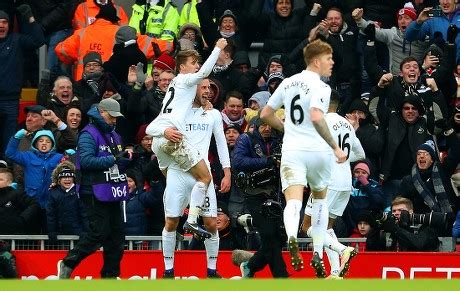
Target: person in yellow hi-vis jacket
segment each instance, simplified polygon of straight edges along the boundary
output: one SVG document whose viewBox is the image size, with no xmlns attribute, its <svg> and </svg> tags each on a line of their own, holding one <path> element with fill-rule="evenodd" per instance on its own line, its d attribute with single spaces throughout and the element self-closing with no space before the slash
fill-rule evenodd
<svg viewBox="0 0 460 291">
<path fill-rule="evenodd" d="M 199 28 L 200 27 L 200 23 L 196 7 L 197 1 L 198 0 L 185 0 L 180 14 L 179 27 L 181 27 L 185 24 L 190 23 L 196 24 Z"/>
<path fill-rule="evenodd" d="M 180 18 L 178 10 L 175 4 L 170 0 L 136 0 L 135 4 L 132 7 L 132 15 L 129 21 L 129 25 L 136 29 L 139 32 L 162 40 L 172 41 L 176 38 L 179 28 L 179 20 Z"/>
</svg>

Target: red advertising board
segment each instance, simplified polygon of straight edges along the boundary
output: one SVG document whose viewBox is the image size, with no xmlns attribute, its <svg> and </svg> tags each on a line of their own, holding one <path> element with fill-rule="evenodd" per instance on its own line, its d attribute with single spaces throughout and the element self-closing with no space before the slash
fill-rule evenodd
<svg viewBox="0 0 460 291">
<path fill-rule="evenodd" d="M 431 278 L 460 279 L 460 253 L 418 253 L 364 252 L 353 259 L 348 278 L 377 278 L 408 279 Z M 17 267 L 20 278 L 24 280 L 45 279 L 56 279 L 57 269 L 57 262 L 65 256 L 66 251 L 13 251 L 17 259 Z M 123 258 L 121 268 L 121 279 L 160 279 L 164 269 L 163 259 L 161 251 L 126 251 Z M 177 251 L 175 257 L 175 271 L 176 279 L 189 279 L 206 278 L 206 256 L 204 251 Z M 73 274 L 74 279 L 86 280 L 99 278 L 99 272 L 102 266 L 102 253 L 98 252 L 86 259 L 76 269 Z M 231 263 L 231 252 L 223 251 L 219 252 L 218 271 L 224 278 L 233 279 L 240 278 L 240 269 Z M 292 278 L 314 278 L 314 273 L 308 263 L 311 258 L 311 252 L 302 252 L 306 267 L 300 272 L 295 272 L 289 265 L 288 252 L 283 255 L 288 266 L 288 270 Z M 256 278 L 264 278 L 271 277 L 270 269 L 266 268 L 262 271 L 257 273 Z"/>
</svg>

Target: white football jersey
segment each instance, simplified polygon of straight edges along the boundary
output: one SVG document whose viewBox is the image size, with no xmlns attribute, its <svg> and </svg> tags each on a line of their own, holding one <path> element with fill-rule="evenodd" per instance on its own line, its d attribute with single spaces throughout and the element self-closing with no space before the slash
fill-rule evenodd
<svg viewBox="0 0 460 291">
<path fill-rule="evenodd" d="M 159 116 L 149 124 L 146 130 L 146 133 L 153 136 L 158 136 L 159 132 L 163 133 L 166 128 L 175 126 L 181 133 L 185 133 L 185 119 L 191 112 L 193 102 L 195 98 L 198 84 L 206 77 L 210 74 L 216 62 L 220 52 L 220 49 L 216 47 L 197 73 L 178 74 L 171 82 L 167 90 Z"/>
<path fill-rule="evenodd" d="M 284 105 L 285 111 L 284 134 L 282 151 L 300 150 L 311 151 L 327 151 L 331 148 L 318 133 L 310 119 L 310 108 L 316 108 L 322 110 L 324 114 L 328 111 L 331 89 L 327 84 L 320 80 L 319 74 L 305 70 L 300 73 L 294 75 L 282 81 L 282 82 L 270 98 L 267 105 L 276 110 L 280 108 Z"/>
<path fill-rule="evenodd" d="M 188 143 L 199 151 L 200 155 L 209 166 L 208 155 L 212 134 L 215 138 L 220 162 L 223 168 L 230 168 L 230 161 L 228 149 L 223 129 L 223 122 L 219 111 L 215 109 L 205 111 L 201 108 L 191 108 L 191 114 L 186 117 L 185 124 L 185 137 Z M 170 167 L 180 169 L 180 167 L 174 162 Z"/>
<path fill-rule="evenodd" d="M 325 117 L 327 123 L 331 134 L 337 144 L 347 155 L 347 160 L 343 163 L 338 163 L 334 160 L 331 170 L 331 180 L 328 189 L 339 191 L 351 191 L 352 187 L 352 177 L 350 163 L 365 158 L 365 154 L 361 144 L 355 133 L 353 126 L 343 117 L 335 113 L 327 113 Z"/>
</svg>

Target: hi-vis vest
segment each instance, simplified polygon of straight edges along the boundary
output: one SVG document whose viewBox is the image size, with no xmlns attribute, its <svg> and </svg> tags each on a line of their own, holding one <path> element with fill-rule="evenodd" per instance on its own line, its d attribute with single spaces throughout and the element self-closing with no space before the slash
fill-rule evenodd
<svg viewBox="0 0 460 291">
<path fill-rule="evenodd" d="M 181 27 L 185 24 L 189 23 L 193 23 L 200 27 L 200 24 L 198 15 L 196 7 L 197 1 L 198 0 L 193 0 L 184 4 L 181 11 L 179 25 Z"/>
<path fill-rule="evenodd" d="M 86 1 L 78 5 L 73 17 L 72 24 L 74 31 L 88 26 L 96 20 L 95 16 L 99 13 L 100 9 L 94 2 L 93 0 L 86 0 Z M 113 3 L 114 6 L 117 12 L 117 16 L 120 18 L 119 25 L 128 25 L 128 17 L 126 13 L 122 7 Z"/>
<path fill-rule="evenodd" d="M 170 41 L 173 41 L 177 35 L 179 28 L 179 21 L 180 17 L 177 9 L 169 0 L 165 0 L 165 4 L 164 7 L 156 5 L 155 6 L 134 4 L 132 7 L 132 15 L 129 21 L 129 25 L 137 30 L 138 33 L 145 34 L 157 38 Z M 144 18 L 144 14 L 148 9 L 148 15 L 146 21 Z M 142 31 L 143 26 L 140 22 L 145 22 L 145 31 Z"/>
</svg>

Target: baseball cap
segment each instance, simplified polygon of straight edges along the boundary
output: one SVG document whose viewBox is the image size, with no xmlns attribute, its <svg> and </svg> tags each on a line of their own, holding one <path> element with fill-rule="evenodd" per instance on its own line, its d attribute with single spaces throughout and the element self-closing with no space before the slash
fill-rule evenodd
<svg viewBox="0 0 460 291">
<path fill-rule="evenodd" d="M 115 100 L 111 98 L 108 98 L 101 100 L 98 105 L 98 108 L 108 112 L 109 115 L 113 117 L 124 117 L 124 116 L 120 111 L 120 107 L 119 103 Z"/>
<path fill-rule="evenodd" d="M 0 160 L 0 168 L 8 168 L 8 164 L 7 163 L 5 160 Z"/>
<path fill-rule="evenodd" d="M 31 106 L 26 106 L 24 109 L 25 114 L 29 113 L 30 112 L 41 114 L 42 109 L 43 110 L 47 110 L 46 109 L 44 106 L 40 105 L 29 105 Z"/>
</svg>

